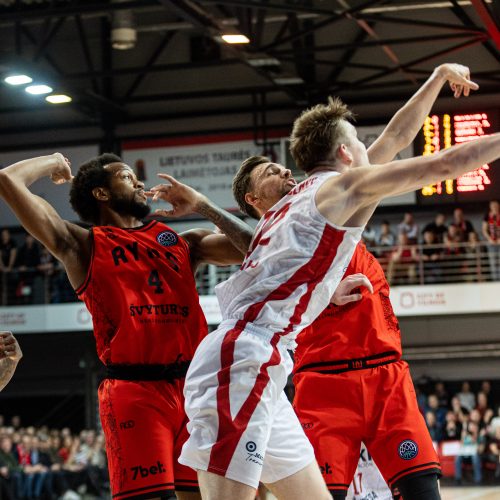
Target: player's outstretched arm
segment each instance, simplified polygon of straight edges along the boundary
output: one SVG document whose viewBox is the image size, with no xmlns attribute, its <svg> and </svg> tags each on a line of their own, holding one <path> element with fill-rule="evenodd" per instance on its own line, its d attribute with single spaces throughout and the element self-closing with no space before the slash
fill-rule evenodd
<svg viewBox="0 0 500 500">
<path fill-rule="evenodd" d="M 152 196 L 153 200 L 161 199 L 173 205 L 171 210 L 155 210 L 156 214 L 169 217 L 178 217 L 194 213 L 201 215 L 215 224 L 223 234 L 217 234 L 211 231 L 203 230 L 192 230 L 182 234 L 188 242 L 195 253 L 196 261 L 224 265 L 241 262 L 249 247 L 253 234 L 253 229 L 235 216 L 222 209 L 213 203 L 205 196 L 188 186 L 177 181 L 172 177 L 166 174 L 157 174 L 162 178 L 167 180 L 170 184 L 161 184 L 154 187 L 145 194 Z"/>
<path fill-rule="evenodd" d="M 48 176 L 58 185 L 72 180 L 70 162 L 59 153 L 26 160 L 19 162 L 0 170 L 0 195 L 9 206 L 25 229 L 44 245 L 51 253 L 65 264 L 71 281 L 77 287 L 85 276 L 81 273 L 72 271 L 72 267 L 78 268 L 77 262 L 85 260 L 85 251 L 87 247 L 90 254 L 90 245 L 89 232 L 75 224 L 64 221 L 49 203 L 29 190 L 28 186 L 39 179 Z"/>
<path fill-rule="evenodd" d="M 381 199 L 410 192 L 437 181 L 455 178 L 484 164 L 492 162 L 500 157 L 500 133 L 474 141 L 449 148 L 437 154 L 412 158 L 388 163 L 388 164 L 354 168 L 323 183 L 316 195 L 316 204 L 319 210 L 331 223 L 343 226 L 362 226 L 368 221 L 376 205 Z"/>
<path fill-rule="evenodd" d="M 437 67 L 428 79 L 410 99 L 393 117 L 380 136 L 368 149 L 368 154 L 371 164 L 385 163 L 394 159 L 396 155 L 411 143 L 422 126 L 443 86 L 448 82 L 456 99 L 462 95 L 468 96 L 471 90 L 476 90 L 480 87 L 474 82 L 470 80 L 470 71 L 468 67 L 459 64 L 447 63 Z"/>
<path fill-rule="evenodd" d="M 0 331 L 0 391 L 4 388 L 11 379 L 16 369 L 18 363 L 22 357 L 22 352 L 17 341 L 10 331 Z"/>
</svg>

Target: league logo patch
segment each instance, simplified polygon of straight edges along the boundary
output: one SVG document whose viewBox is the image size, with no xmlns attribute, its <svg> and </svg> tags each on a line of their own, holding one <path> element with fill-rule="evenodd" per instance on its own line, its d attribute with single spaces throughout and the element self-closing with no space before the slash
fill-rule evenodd
<svg viewBox="0 0 500 500">
<path fill-rule="evenodd" d="M 176 245 L 178 242 L 178 236 L 172 231 L 167 231 L 169 230 L 165 231 L 162 231 L 162 232 L 158 234 L 156 238 L 158 243 L 163 246 L 168 247 Z"/>
<path fill-rule="evenodd" d="M 401 442 L 398 448 L 398 453 L 400 457 L 404 460 L 411 460 L 415 458 L 418 454 L 419 449 L 417 443 L 411 440 L 405 440 Z"/>
<path fill-rule="evenodd" d="M 257 447 L 255 442 L 251 441 L 250 441 L 246 443 L 246 450 L 251 453 L 255 452 Z"/>
</svg>

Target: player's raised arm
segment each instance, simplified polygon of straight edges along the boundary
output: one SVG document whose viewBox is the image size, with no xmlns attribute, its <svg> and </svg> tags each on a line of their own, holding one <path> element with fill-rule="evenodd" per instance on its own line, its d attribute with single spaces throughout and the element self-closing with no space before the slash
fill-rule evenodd
<svg viewBox="0 0 500 500">
<path fill-rule="evenodd" d="M 471 90 L 476 90 L 480 87 L 474 82 L 470 80 L 470 71 L 468 67 L 458 64 L 449 63 L 438 66 L 427 80 L 402 108 L 395 114 L 380 136 L 368 149 L 368 154 L 371 164 L 384 163 L 393 160 L 398 153 L 411 144 L 429 113 L 443 86 L 448 82 L 454 93 L 455 99 L 462 95 L 468 96 Z"/>
<path fill-rule="evenodd" d="M 345 196 L 351 201 L 344 204 L 346 221 L 350 219 L 348 212 L 352 211 L 353 215 L 361 213 L 363 208 L 377 202 L 386 197 L 394 196 L 416 190 L 428 184 L 438 181 L 457 177 L 474 169 L 483 164 L 492 162 L 500 157 L 500 134 L 493 135 L 447 149 L 433 155 L 412 158 L 383 165 L 355 168 L 343 174 L 341 182 L 345 191 Z M 320 204 L 333 215 L 333 204 L 328 199 L 328 193 L 324 191 Z M 349 223 L 365 224 L 366 220 L 357 221 L 355 216 Z"/>
<path fill-rule="evenodd" d="M 81 273 L 73 272 L 71 263 L 78 254 L 80 259 L 86 257 L 80 252 L 87 247 L 90 253 L 90 241 L 87 230 L 62 219 L 52 206 L 45 200 L 31 192 L 28 188 L 32 183 L 41 178 L 49 176 L 57 184 L 71 181 L 72 177 L 69 161 L 59 153 L 26 160 L 19 162 L 0 170 L 0 195 L 13 211 L 24 228 L 45 246 L 55 256 L 65 264 L 71 281 L 77 287 L 85 276 Z"/>
<path fill-rule="evenodd" d="M 213 203 L 205 196 L 199 193 L 190 187 L 177 181 L 172 177 L 166 174 L 158 174 L 161 178 L 166 180 L 169 184 L 161 184 L 154 187 L 147 193 L 154 200 L 161 199 L 173 205 L 171 210 L 156 210 L 155 214 L 172 217 L 178 217 L 192 213 L 197 213 L 215 224 L 223 234 L 218 234 L 208 230 L 200 229 L 185 232 L 181 235 L 187 240 L 194 254 L 194 260 L 198 263 L 202 262 L 223 265 L 240 263 L 247 251 L 253 235 L 253 229 L 235 216 L 222 209 Z"/>
</svg>

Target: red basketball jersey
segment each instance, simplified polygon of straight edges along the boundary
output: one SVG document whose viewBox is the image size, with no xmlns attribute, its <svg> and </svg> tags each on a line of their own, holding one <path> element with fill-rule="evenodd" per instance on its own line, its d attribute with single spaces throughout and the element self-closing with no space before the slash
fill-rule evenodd
<svg viewBox="0 0 500 500">
<path fill-rule="evenodd" d="M 188 245 L 180 236 L 167 226 L 156 220 L 138 228 L 125 229 L 109 226 L 100 226 L 92 228 L 93 244 L 92 260 L 86 280 L 77 292 L 92 315 L 98 355 L 104 364 L 168 364 L 180 360 L 191 360 L 196 348 L 207 332 L 207 325 L 200 306 L 191 265 Z"/>
<path fill-rule="evenodd" d="M 295 371 L 299 370 L 303 366 L 316 363 L 363 358 L 388 352 L 397 352 L 397 358 L 401 357 L 401 338 L 398 322 L 389 299 L 389 287 L 382 268 L 376 259 L 366 248 L 365 244 L 359 243 L 346 271 L 344 277 L 361 272 L 367 276 L 374 288 L 374 294 L 362 290 L 363 297 L 360 301 L 341 306 L 329 305 L 312 325 L 302 331 L 297 338 L 298 347 L 295 352 Z"/>
</svg>

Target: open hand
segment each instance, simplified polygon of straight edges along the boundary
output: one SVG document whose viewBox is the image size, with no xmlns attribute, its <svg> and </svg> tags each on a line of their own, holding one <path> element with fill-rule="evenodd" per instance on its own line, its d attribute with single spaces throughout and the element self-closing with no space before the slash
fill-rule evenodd
<svg viewBox="0 0 500 500">
<path fill-rule="evenodd" d="M 167 180 L 170 184 L 160 184 L 155 186 L 149 191 L 145 192 L 146 196 L 151 197 L 153 201 L 162 200 L 172 204 L 172 210 L 160 209 L 155 210 L 155 214 L 167 217 L 179 217 L 190 214 L 196 211 L 198 205 L 204 198 L 204 196 L 192 188 L 176 180 L 171 176 L 167 174 L 158 174 L 158 177 Z"/>
<path fill-rule="evenodd" d="M 373 287 L 371 283 L 365 275 L 360 273 L 356 274 L 353 274 L 346 277 L 341 281 L 331 299 L 331 303 L 340 306 L 344 305 L 348 303 L 358 301 L 362 299 L 362 293 L 356 289 L 363 287 L 369 290 L 370 293 L 373 293 Z"/>
<path fill-rule="evenodd" d="M 451 88 L 454 93 L 454 98 L 459 98 L 462 94 L 465 96 L 469 96 L 471 90 L 479 90 L 479 85 L 471 80 L 470 79 L 470 69 L 467 67 L 460 64 L 452 63 L 448 63 L 440 66 L 438 69 L 448 81 Z"/>
</svg>

